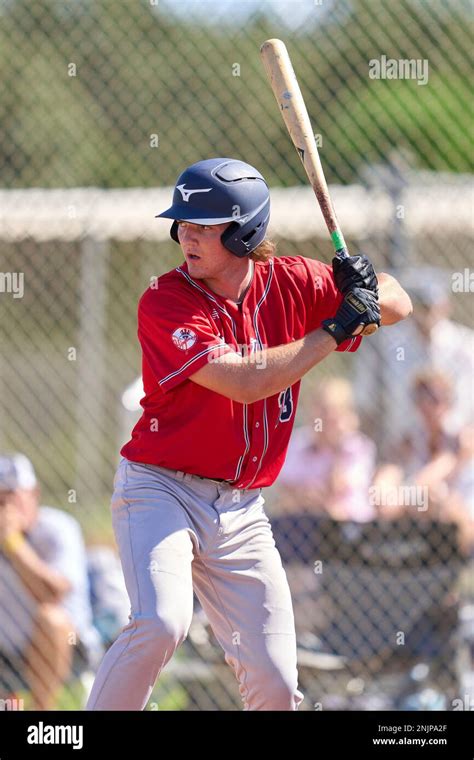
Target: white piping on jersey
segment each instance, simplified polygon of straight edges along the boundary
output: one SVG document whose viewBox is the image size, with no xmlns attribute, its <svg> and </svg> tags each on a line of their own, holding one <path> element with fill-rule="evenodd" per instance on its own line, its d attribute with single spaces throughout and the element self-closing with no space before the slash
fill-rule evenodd
<svg viewBox="0 0 474 760">
<path fill-rule="evenodd" d="M 248 433 L 248 405 L 244 403 L 243 408 L 244 431 L 244 435 L 246 446 L 244 453 L 239 458 L 235 475 L 233 480 L 239 480 L 242 464 L 249 450 L 250 446 L 250 439 Z"/>
<path fill-rule="evenodd" d="M 219 348 L 219 345 L 212 345 L 203 350 L 190 359 L 186 362 L 178 369 L 168 375 L 159 382 L 160 386 L 179 374 L 183 371 L 199 358 Z"/>
<path fill-rule="evenodd" d="M 246 488 L 250 488 L 257 476 L 261 468 L 264 457 L 268 448 L 269 440 L 268 429 L 267 406 L 267 400 L 265 397 L 264 402 L 264 446 L 260 461 L 256 470 L 255 474 L 250 483 L 246 485 Z"/>
<path fill-rule="evenodd" d="M 208 299 L 210 299 L 223 314 L 230 319 L 233 334 L 237 342 L 237 334 L 235 322 L 231 315 L 227 311 L 217 300 L 217 299 L 200 286 L 183 270 L 177 266 L 176 271 L 183 275 L 188 282 L 199 291 L 203 293 Z M 243 419 L 244 437 L 246 445 L 245 451 L 240 457 L 238 461 L 234 480 L 238 479 L 240 475 L 242 464 L 250 448 L 250 440 L 248 432 L 248 408 L 247 404 L 243 404 Z"/>
<path fill-rule="evenodd" d="M 253 318 L 254 329 L 260 350 L 263 346 L 259 332 L 257 319 L 260 308 L 268 294 L 273 277 L 274 267 L 272 258 L 269 261 L 269 273 L 266 285 L 263 293 L 256 307 Z M 264 445 L 261 457 L 253 478 L 246 488 L 249 488 L 255 480 L 261 468 L 264 457 L 267 451 L 269 442 L 267 408 L 267 400 L 265 397 L 264 402 L 264 412 L 263 416 L 264 428 Z M 245 456 L 247 452 L 243 455 Z"/>
<path fill-rule="evenodd" d="M 258 328 L 257 320 L 259 311 L 268 294 L 273 277 L 274 269 L 274 262 L 270 258 L 269 265 L 270 269 L 268 279 L 263 293 L 255 309 L 253 317 L 253 323 L 255 334 L 261 350 L 263 346 Z M 236 329 L 234 320 L 224 307 L 214 297 L 201 287 L 183 270 L 177 266 L 176 271 L 183 275 L 188 282 L 213 302 L 222 313 L 230 319 L 234 336 L 237 341 Z M 248 404 L 243 404 L 243 420 L 244 436 L 246 447 L 238 461 L 234 481 L 239 479 L 243 462 L 250 448 L 250 440 L 248 428 Z M 253 483 L 260 469 L 269 444 L 267 408 L 266 399 L 264 399 L 264 448 L 256 471 L 251 483 Z M 173 373 L 172 376 L 177 374 L 190 364 L 189 362 L 179 370 Z M 207 352 L 202 352 L 191 360 L 192 361 Z M 166 382 L 172 375 L 170 375 L 161 382 Z M 210 350 L 215 349 L 214 345 Z"/>
<path fill-rule="evenodd" d="M 224 307 L 217 301 L 218 300 L 200 286 L 190 277 L 188 273 L 183 270 L 179 266 L 175 270 L 184 276 L 187 281 L 194 287 L 201 292 L 216 305 L 219 310 L 226 316 L 230 319 L 232 326 L 232 331 L 237 341 L 237 338 L 235 324 L 234 320 Z"/>
<path fill-rule="evenodd" d="M 355 337 L 352 337 L 351 341 L 344 351 L 345 352 L 350 350 L 354 344 L 355 341 L 358 336 L 353 336 Z"/>
<path fill-rule="evenodd" d="M 260 336 L 257 323 L 258 313 L 262 304 L 266 298 L 270 287 L 273 276 L 274 267 L 272 259 L 269 259 L 269 265 L 270 271 L 265 289 L 256 307 L 253 318 L 253 322 L 255 334 L 259 343 L 260 350 L 263 346 Z"/>
</svg>

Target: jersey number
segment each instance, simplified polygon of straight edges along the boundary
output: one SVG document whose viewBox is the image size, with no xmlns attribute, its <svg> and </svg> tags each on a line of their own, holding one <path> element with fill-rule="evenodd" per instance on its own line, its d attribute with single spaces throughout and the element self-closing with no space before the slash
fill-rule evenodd
<svg viewBox="0 0 474 760">
<path fill-rule="evenodd" d="M 281 392 L 280 392 L 278 401 L 280 409 L 279 421 L 286 422 L 290 420 L 292 416 L 293 412 L 293 408 L 292 389 L 290 385 L 288 388 Z"/>
</svg>

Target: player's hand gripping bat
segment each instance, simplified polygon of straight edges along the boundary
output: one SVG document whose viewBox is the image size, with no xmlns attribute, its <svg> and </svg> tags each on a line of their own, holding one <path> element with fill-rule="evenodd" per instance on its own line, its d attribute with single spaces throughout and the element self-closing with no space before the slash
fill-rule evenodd
<svg viewBox="0 0 474 760">
<path fill-rule="evenodd" d="M 349 255 L 341 229 L 339 225 L 331 199 L 321 163 L 316 143 L 303 97 L 285 45 L 280 39 L 269 39 L 262 44 L 260 51 L 262 60 L 281 111 L 282 116 L 292 140 L 299 155 L 316 196 L 329 232 L 337 257 L 341 260 Z M 361 333 L 368 336 L 377 330 L 378 324 L 368 324 Z"/>
</svg>

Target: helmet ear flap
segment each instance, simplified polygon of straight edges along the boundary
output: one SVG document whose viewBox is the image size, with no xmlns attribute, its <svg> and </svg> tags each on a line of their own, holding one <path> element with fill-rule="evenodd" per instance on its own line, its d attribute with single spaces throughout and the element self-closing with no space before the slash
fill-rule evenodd
<svg viewBox="0 0 474 760">
<path fill-rule="evenodd" d="M 230 250 L 234 253 L 234 251 L 230 248 L 228 248 L 227 243 L 232 237 L 240 228 L 239 224 L 236 222 L 231 222 L 221 235 L 221 241 L 222 245 Z"/>
<path fill-rule="evenodd" d="M 178 243 L 179 243 L 178 232 L 178 221 L 174 220 L 170 229 L 170 235 L 173 240 Z"/>
<path fill-rule="evenodd" d="M 260 220 L 251 219 L 241 227 L 238 222 L 231 222 L 228 227 L 221 236 L 221 241 L 224 246 L 236 256 L 242 258 L 251 254 L 252 252 L 264 238 L 270 215 L 268 204 L 263 217 L 260 213 Z"/>
</svg>

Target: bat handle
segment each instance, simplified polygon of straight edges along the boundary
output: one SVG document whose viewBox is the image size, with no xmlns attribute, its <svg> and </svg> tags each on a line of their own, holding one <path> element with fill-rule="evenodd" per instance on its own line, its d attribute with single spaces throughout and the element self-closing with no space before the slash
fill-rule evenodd
<svg viewBox="0 0 474 760">
<path fill-rule="evenodd" d="M 342 259 L 348 257 L 349 255 L 348 251 L 342 232 L 338 229 L 330 232 L 333 245 L 335 252 L 338 257 Z"/>
<path fill-rule="evenodd" d="M 341 259 L 344 259 L 350 256 L 347 248 L 345 247 L 343 248 L 339 248 L 335 250 L 335 254 Z"/>
<path fill-rule="evenodd" d="M 331 237 L 335 251 L 335 254 L 341 259 L 347 258 L 349 254 L 344 238 L 340 230 L 337 229 L 331 232 Z M 379 327 L 375 324 L 370 324 L 364 327 L 359 334 L 362 335 L 370 335 L 374 333 Z"/>
</svg>

